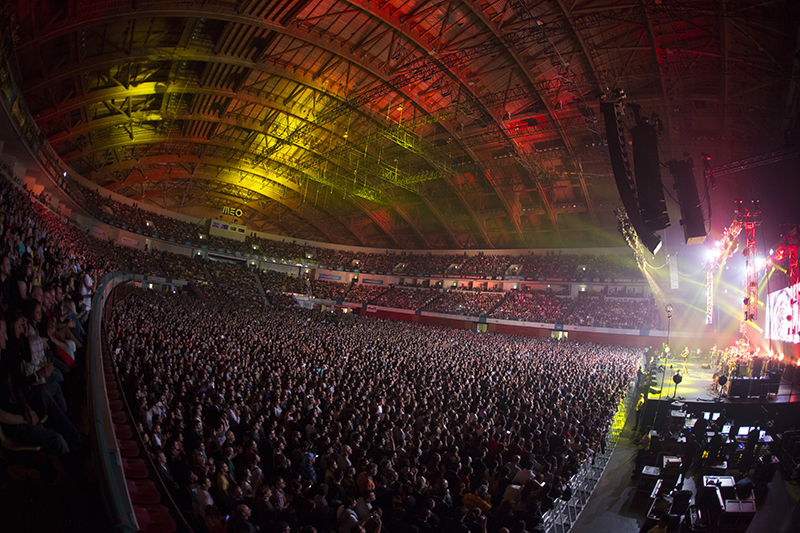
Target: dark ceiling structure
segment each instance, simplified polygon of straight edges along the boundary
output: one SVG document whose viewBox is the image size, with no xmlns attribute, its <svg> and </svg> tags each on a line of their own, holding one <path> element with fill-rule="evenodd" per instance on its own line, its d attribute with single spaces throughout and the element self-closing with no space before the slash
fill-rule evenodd
<svg viewBox="0 0 800 533">
<path fill-rule="evenodd" d="M 206 0 L 9 0 L 2 13 L 12 28 L 23 98 L 57 154 L 78 173 L 116 193 L 180 213 L 219 218 L 223 206 L 243 209 L 242 223 L 252 229 L 302 239 L 394 249 L 499 249 L 622 245 L 613 211 L 620 203 L 609 164 L 599 96 L 619 88 L 650 117 L 657 114 L 663 127 L 659 142 L 662 162 L 704 152 L 723 164 L 781 146 L 798 106 L 798 5 L 795 1 L 653 0 Z"/>
</svg>

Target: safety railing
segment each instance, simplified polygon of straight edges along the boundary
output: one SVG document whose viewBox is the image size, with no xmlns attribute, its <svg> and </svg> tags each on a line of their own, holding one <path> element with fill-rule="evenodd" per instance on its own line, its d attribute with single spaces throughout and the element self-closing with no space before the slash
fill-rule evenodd
<svg viewBox="0 0 800 533">
<path fill-rule="evenodd" d="M 625 424 L 628 414 L 631 410 L 635 394 L 635 385 L 631 384 L 623 398 L 619 402 L 613 418 L 604 439 L 604 446 L 581 464 L 578 472 L 570 479 L 569 484 L 572 490 L 572 497 L 567 501 L 560 499 L 555 501 L 553 507 L 543 516 L 546 533 L 568 533 L 577 520 L 600 480 L 616 447 Z"/>
<path fill-rule="evenodd" d="M 99 465 L 103 474 L 100 478 L 100 483 L 104 484 L 103 492 L 115 532 L 124 533 L 132 533 L 139 530 L 125 478 L 119 446 L 114 430 L 102 357 L 102 326 L 104 321 L 105 303 L 115 287 L 133 279 L 135 273 L 126 271 L 119 271 L 107 274 L 98 282 L 97 294 L 93 297 L 90 336 L 87 348 L 88 400 L 93 419 L 95 443 L 98 451 Z"/>
</svg>

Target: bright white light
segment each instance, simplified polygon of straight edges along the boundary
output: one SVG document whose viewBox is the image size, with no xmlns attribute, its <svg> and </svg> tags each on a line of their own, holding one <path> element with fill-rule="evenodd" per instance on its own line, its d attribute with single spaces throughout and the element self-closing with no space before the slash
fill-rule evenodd
<svg viewBox="0 0 800 533">
<path fill-rule="evenodd" d="M 771 257 L 774 253 L 774 250 L 772 249 L 769 250 L 769 254 Z"/>
<path fill-rule="evenodd" d="M 766 265 L 766 259 L 763 257 L 756 257 L 756 262 L 755 260 L 756 268 L 759 269 L 763 269 Z"/>
</svg>

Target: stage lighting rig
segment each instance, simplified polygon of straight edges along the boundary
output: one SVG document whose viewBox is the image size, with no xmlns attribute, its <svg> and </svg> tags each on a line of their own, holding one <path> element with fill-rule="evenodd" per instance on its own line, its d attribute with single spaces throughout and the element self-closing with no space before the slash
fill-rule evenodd
<svg viewBox="0 0 800 533">
<path fill-rule="evenodd" d="M 735 251 L 740 233 L 744 230 L 746 239 L 746 246 L 743 252 L 746 258 L 746 276 L 743 287 L 743 320 L 740 325 L 740 330 L 744 329 L 745 322 L 757 319 L 758 295 L 758 272 L 755 227 L 761 224 L 761 217 L 760 202 L 756 200 L 752 201 L 750 207 L 746 206 L 742 200 L 738 199 L 734 201 L 734 219 L 730 226 L 724 230 L 722 235 L 712 249 L 712 258 L 708 266 L 706 283 L 707 301 L 706 325 L 713 324 L 713 299 L 714 277 L 724 264 L 727 258 Z"/>
</svg>

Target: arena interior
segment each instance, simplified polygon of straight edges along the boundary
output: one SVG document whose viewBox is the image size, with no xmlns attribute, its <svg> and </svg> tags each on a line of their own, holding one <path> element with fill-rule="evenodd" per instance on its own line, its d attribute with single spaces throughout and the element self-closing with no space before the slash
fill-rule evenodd
<svg viewBox="0 0 800 533">
<path fill-rule="evenodd" d="M 0 531 L 7 532 L 385 533 L 800 532 L 800 277 L 798 265 L 800 110 L 800 3 L 782 0 L 6 0 L 0 12 L 0 411 Z"/>
</svg>

